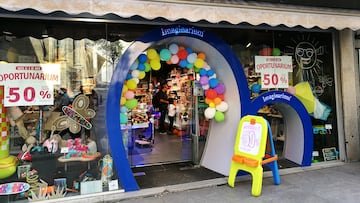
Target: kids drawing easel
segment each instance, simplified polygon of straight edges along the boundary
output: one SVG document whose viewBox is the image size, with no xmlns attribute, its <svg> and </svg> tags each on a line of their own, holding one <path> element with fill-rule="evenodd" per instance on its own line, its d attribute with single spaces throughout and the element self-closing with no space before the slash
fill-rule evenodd
<svg viewBox="0 0 360 203">
<path fill-rule="evenodd" d="M 270 125 L 267 120 L 262 117 L 249 115 L 243 117 L 240 121 L 238 128 L 234 149 L 234 154 L 232 157 L 231 165 L 228 180 L 228 186 L 234 187 L 235 180 L 238 172 L 240 170 L 250 173 L 252 176 L 252 188 L 251 192 L 253 196 L 260 196 L 262 188 L 263 170 L 263 165 L 267 166 L 272 170 L 275 185 L 280 185 L 280 178 L 278 170 L 277 158 L 278 158 L 275 152 Z M 269 138 L 267 143 L 267 137 Z"/>
</svg>

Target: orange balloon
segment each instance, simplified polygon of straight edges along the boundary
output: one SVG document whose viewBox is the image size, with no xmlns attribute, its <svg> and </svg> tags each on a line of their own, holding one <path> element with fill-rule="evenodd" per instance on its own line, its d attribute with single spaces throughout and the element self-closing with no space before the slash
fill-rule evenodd
<svg viewBox="0 0 360 203">
<path fill-rule="evenodd" d="M 208 104 L 212 103 L 214 101 L 206 97 L 205 99 L 205 103 Z"/>
<path fill-rule="evenodd" d="M 221 103 L 223 101 L 218 97 L 217 96 L 214 100 L 214 103 L 217 105 Z"/>
<path fill-rule="evenodd" d="M 206 56 L 205 54 L 201 52 L 202 53 L 198 53 L 197 57 L 202 59 L 205 60 Z"/>
</svg>

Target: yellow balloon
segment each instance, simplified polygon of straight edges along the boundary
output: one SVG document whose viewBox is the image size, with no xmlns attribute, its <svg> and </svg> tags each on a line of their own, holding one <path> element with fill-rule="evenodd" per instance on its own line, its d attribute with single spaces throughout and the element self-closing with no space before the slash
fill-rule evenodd
<svg viewBox="0 0 360 203">
<path fill-rule="evenodd" d="M 211 102 L 210 104 L 209 102 L 209 107 L 214 108 L 215 108 L 216 104 L 215 106 L 215 103 Z"/>
<path fill-rule="evenodd" d="M 145 78 L 146 74 L 144 71 L 139 71 L 139 75 L 138 78 L 141 79 Z"/>
<path fill-rule="evenodd" d="M 194 63 L 194 66 L 197 68 L 202 68 L 204 65 L 204 60 L 199 58 L 197 58 Z"/>
<path fill-rule="evenodd" d="M 121 106 L 125 105 L 126 101 L 126 98 L 125 97 L 121 97 L 121 101 L 120 102 Z"/>
<path fill-rule="evenodd" d="M 147 56 L 150 60 L 155 59 L 156 59 L 156 58 L 158 54 L 156 50 L 154 49 L 148 49 L 147 52 Z"/>
<path fill-rule="evenodd" d="M 128 86 L 127 88 L 126 83 L 123 87 L 122 91 L 122 95 L 126 93 L 128 90 Z"/>
<path fill-rule="evenodd" d="M 150 63 L 151 68 L 156 71 L 160 69 L 161 68 L 161 64 L 160 61 L 155 60 L 151 60 Z"/>
<path fill-rule="evenodd" d="M 131 79 L 127 81 L 127 86 L 129 90 L 133 90 L 137 88 L 137 82 L 133 79 Z"/>
</svg>

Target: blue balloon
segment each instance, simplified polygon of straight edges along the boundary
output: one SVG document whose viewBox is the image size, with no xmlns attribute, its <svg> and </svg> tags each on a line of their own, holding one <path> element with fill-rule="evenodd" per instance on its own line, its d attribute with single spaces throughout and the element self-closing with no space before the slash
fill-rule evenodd
<svg viewBox="0 0 360 203">
<path fill-rule="evenodd" d="M 170 60 L 171 56 L 171 53 L 169 49 L 165 49 L 165 48 L 161 50 L 160 53 L 160 59 L 164 61 L 166 61 Z"/>
<path fill-rule="evenodd" d="M 218 80 L 215 78 L 211 78 L 208 83 L 209 83 L 210 88 L 215 88 L 218 84 Z"/>
<path fill-rule="evenodd" d="M 128 120 L 128 118 L 126 114 L 124 113 L 120 113 L 120 124 L 127 124 Z"/>
<path fill-rule="evenodd" d="M 128 73 L 126 77 L 126 80 L 128 80 L 132 79 L 132 74 L 130 73 Z"/>
<path fill-rule="evenodd" d="M 191 54 L 193 52 L 191 48 L 190 47 L 188 47 L 186 48 L 185 49 L 188 54 Z"/>
<path fill-rule="evenodd" d="M 214 75 L 215 72 L 213 72 L 215 71 L 211 69 L 207 71 L 207 76 L 212 77 L 210 76 Z"/>
<path fill-rule="evenodd" d="M 141 63 L 145 63 L 147 59 L 147 55 L 143 53 L 144 54 L 140 54 L 138 57 L 139 62 Z"/>
<path fill-rule="evenodd" d="M 185 59 L 181 60 L 180 59 L 179 66 L 183 68 L 187 66 L 187 60 Z"/>
<path fill-rule="evenodd" d="M 122 106 L 120 110 L 121 113 L 126 113 L 128 110 L 128 108 L 124 106 Z"/>
<path fill-rule="evenodd" d="M 261 85 L 257 83 L 253 84 L 251 87 L 251 91 L 254 93 L 259 93 L 261 89 Z"/>
<path fill-rule="evenodd" d="M 194 64 L 192 63 L 187 63 L 186 68 L 190 69 L 193 68 Z"/>
<path fill-rule="evenodd" d="M 138 70 L 143 71 L 145 71 L 146 67 L 145 67 L 144 63 L 139 63 L 138 68 Z"/>
<path fill-rule="evenodd" d="M 199 72 L 200 76 L 207 76 L 207 71 L 203 68 L 201 68 Z"/>
</svg>

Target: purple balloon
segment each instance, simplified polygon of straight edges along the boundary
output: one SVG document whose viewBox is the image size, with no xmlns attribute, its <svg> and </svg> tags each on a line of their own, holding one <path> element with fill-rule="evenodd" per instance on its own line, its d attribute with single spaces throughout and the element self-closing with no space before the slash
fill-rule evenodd
<svg viewBox="0 0 360 203">
<path fill-rule="evenodd" d="M 199 78 L 201 79 L 199 81 L 201 85 L 207 85 L 209 81 L 209 78 L 207 76 L 203 76 Z"/>
<path fill-rule="evenodd" d="M 219 83 L 215 88 L 214 88 L 218 95 L 219 94 L 223 94 L 225 92 L 225 88 L 224 84 Z"/>
</svg>

